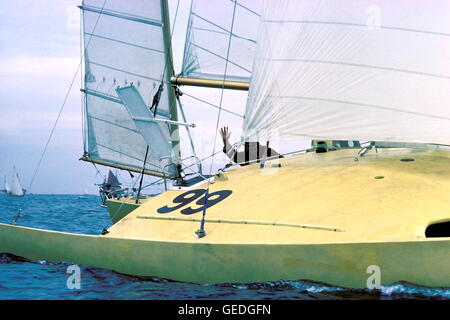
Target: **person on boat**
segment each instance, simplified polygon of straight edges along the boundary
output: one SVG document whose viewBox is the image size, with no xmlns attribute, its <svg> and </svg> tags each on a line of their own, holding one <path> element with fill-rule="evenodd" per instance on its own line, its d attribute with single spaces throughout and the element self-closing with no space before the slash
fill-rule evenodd
<svg viewBox="0 0 450 320">
<path fill-rule="evenodd" d="M 323 141 L 317 140 L 312 140 L 311 143 L 312 149 L 309 151 L 314 151 L 317 153 L 321 153 L 338 149 L 345 148 L 361 148 L 361 145 L 359 141 L 334 140 L 327 140 Z"/>
<path fill-rule="evenodd" d="M 234 148 L 232 146 L 229 141 L 231 134 L 228 129 L 228 127 L 223 127 L 220 131 L 221 136 L 224 144 L 223 151 L 233 162 L 242 166 L 247 165 L 251 163 L 258 162 L 264 158 L 268 158 L 278 156 L 278 158 L 284 157 L 270 147 L 262 145 L 258 142 L 245 142 L 244 147 L 244 151 L 238 151 Z"/>
</svg>

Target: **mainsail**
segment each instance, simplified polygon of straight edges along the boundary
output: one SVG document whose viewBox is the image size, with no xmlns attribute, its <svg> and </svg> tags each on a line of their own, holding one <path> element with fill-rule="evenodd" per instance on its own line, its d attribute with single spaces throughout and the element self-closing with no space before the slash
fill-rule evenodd
<svg viewBox="0 0 450 320">
<path fill-rule="evenodd" d="M 189 16 L 188 28 L 185 45 L 182 70 L 182 76 L 223 80 L 227 54 L 229 50 L 226 80 L 239 81 L 249 81 L 251 74 L 260 15 L 261 0 L 239 0 L 235 1 L 227 0 L 193 0 Z"/>
<path fill-rule="evenodd" d="M 268 139 L 276 137 L 280 139 L 325 139 L 387 141 L 450 144 L 450 132 L 450 3 L 446 0 L 434 0 L 431 6 L 428 1 L 384 0 L 347 0 L 343 8 L 340 0 L 292 1 L 278 1 L 265 1 L 262 14 L 257 44 L 256 54 L 243 128 L 245 138 L 250 139 L 263 135 Z"/>
<path fill-rule="evenodd" d="M 166 0 L 136 0 L 130 1 L 108 0 L 84 0 L 81 7 L 83 11 L 84 75 L 84 116 L 85 154 L 82 159 L 100 164 L 132 171 L 141 172 L 147 147 L 152 151 L 160 147 L 164 147 L 156 152 L 149 152 L 144 173 L 157 176 L 175 178 L 177 174 L 174 170 L 170 170 L 179 159 L 179 140 L 177 127 L 163 122 L 154 123 L 162 134 L 157 137 L 147 136 L 136 123 L 116 93 L 117 88 L 132 85 L 154 115 L 160 119 L 177 121 L 176 104 L 173 90 L 168 81 L 173 74 L 170 44 L 170 27 L 168 22 L 167 5 Z M 160 154 L 170 155 L 161 159 Z"/>
</svg>

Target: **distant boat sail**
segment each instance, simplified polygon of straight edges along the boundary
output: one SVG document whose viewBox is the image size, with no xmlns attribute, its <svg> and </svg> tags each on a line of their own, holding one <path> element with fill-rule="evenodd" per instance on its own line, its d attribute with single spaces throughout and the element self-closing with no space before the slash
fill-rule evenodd
<svg viewBox="0 0 450 320">
<path fill-rule="evenodd" d="M 118 179 L 111 170 L 109 170 L 107 179 L 105 178 L 103 183 L 99 185 L 99 191 L 102 202 L 102 205 L 105 205 L 106 199 L 111 197 L 114 196 L 119 196 L 122 192 L 121 184 Z"/>
<path fill-rule="evenodd" d="M 4 187 L 7 195 L 12 196 L 23 197 L 27 191 L 21 187 L 20 179 L 15 167 L 13 167 L 13 172 L 11 180 L 7 180 L 5 176 L 5 185 Z"/>
<path fill-rule="evenodd" d="M 3 188 L 2 193 L 6 193 L 6 194 L 8 193 L 10 189 L 7 179 L 6 175 L 5 174 L 4 181 L 4 190 Z"/>
</svg>

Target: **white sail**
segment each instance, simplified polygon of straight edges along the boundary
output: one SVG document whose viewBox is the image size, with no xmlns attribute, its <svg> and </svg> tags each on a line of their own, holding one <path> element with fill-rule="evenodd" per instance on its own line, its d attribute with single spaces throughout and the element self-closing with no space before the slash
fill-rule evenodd
<svg viewBox="0 0 450 320">
<path fill-rule="evenodd" d="M 226 75 L 226 80 L 243 80 L 248 81 L 250 77 L 256 44 L 256 39 L 260 15 L 261 0 L 239 0 L 235 1 L 225 0 L 193 0 L 190 12 L 183 61 L 182 74 L 186 76 L 216 79 L 223 79 L 227 54 L 229 58 Z M 230 32 L 232 35 L 230 43 Z"/>
<path fill-rule="evenodd" d="M 24 191 L 20 182 L 20 179 L 15 167 L 13 169 L 13 173 L 9 185 L 8 183 L 6 188 L 8 194 L 14 196 L 22 196 L 24 195 Z"/>
<path fill-rule="evenodd" d="M 108 175 L 106 182 L 107 185 L 110 186 L 110 189 L 120 189 L 120 186 L 121 184 L 118 179 L 111 170 L 109 170 Z"/>
<path fill-rule="evenodd" d="M 11 188 L 10 187 L 7 179 L 5 175 L 4 184 L 4 188 L 6 193 L 9 194 L 11 192 Z"/>
<path fill-rule="evenodd" d="M 346 1 L 326 0 L 265 1 L 263 9 L 243 130 L 245 138 L 254 139 L 259 135 L 284 139 L 322 139 L 388 141 L 450 144 L 450 2 L 446 0 L 421 1 L 391 0 L 350 0 Z"/>
<path fill-rule="evenodd" d="M 165 123 L 156 124 L 162 133 L 159 137 L 165 141 L 147 140 L 144 136 L 117 95 L 115 89 L 133 84 L 146 104 L 159 118 L 176 120 L 176 108 L 173 90 L 168 82 L 172 72 L 171 52 L 168 47 L 167 33 L 170 29 L 167 23 L 164 9 L 165 0 L 132 0 L 128 1 L 110 0 L 105 2 L 101 0 L 84 0 L 81 8 L 83 12 L 84 57 L 85 129 L 85 160 L 113 166 L 115 165 L 138 170 L 142 168 L 148 143 L 157 143 L 167 145 L 169 150 L 178 144 L 177 131 Z M 150 153 L 145 168 L 156 174 L 160 173 L 173 161 L 170 157 L 160 161 Z M 103 2 L 107 5 L 102 8 Z"/>
</svg>

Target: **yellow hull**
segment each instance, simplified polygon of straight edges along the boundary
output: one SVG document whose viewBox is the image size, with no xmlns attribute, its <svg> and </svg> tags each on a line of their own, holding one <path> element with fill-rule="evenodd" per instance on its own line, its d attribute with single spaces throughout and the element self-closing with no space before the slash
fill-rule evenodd
<svg viewBox="0 0 450 320">
<path fill-rule="evenodd" d="M 272 163 L 267 162 L 263 170 L 256 164 L 227 172 L 210 185 L 210 197 L 206 204 L 205 237 L 199 239 L 194 232 L 199 229 L 204 205 L 203 191 L 208 185 L 198 186 L 191 190 L 174 190 L 166 192 L 144 203 L 112 226 L 106 235 L 90 236 L 47 231 L 0 224 L 0 252 L 7 252 L 33 259 L 45 259 L 51 261 L 68 261 L 105 268 L 128 274 L 155 276 L 174 280 L 201 283 L 237 282 L 241 283 L 283 280 L 312 280 L 343 287 L 366 288 L 372 265 L 379 267 L 381 284 L 405 281 L 427 286 L 450 287 L 450 237 L 425 238 L 425 229 L 432 223 L 450 220 L 450 178 L 448 153 L 436 151 L 413 151 L 409 149 L 387 149 L 371 153 L 354 162 L 355 150 L 342 150 L 319 154 L 314 153 L 277 160 L 282 167 L 271 167 Z M 416 161 L 399 161 L 409 157 Z"/>
<path fill-rule="evenodd" d="M 443 261 L 450 251 L 450 240 L 427 240 L 423 241 L 334 244 L 311 244 L 307 245 L 291 244 L 215 244 L 188 242 L 164 242 L 81 235 L 41 230 L 0 224 L 1 251 L 8 252 L 35 260 L 44 258 L 52 262 L 67 261 L 104 268 L 127 274 L 146 276 L 156 276 L 173 280 L 200 283 L 224 283 L 233 282 L 242 283 L 284 280 L 311 280 L 338 286 L 354 288 L 365 288 L 370 274 L 367 269 L 372 264 L 380 267 L 382 285 L 404 280 L 420 285 L 450 287 L 448 262 Z"/>
</svg>

